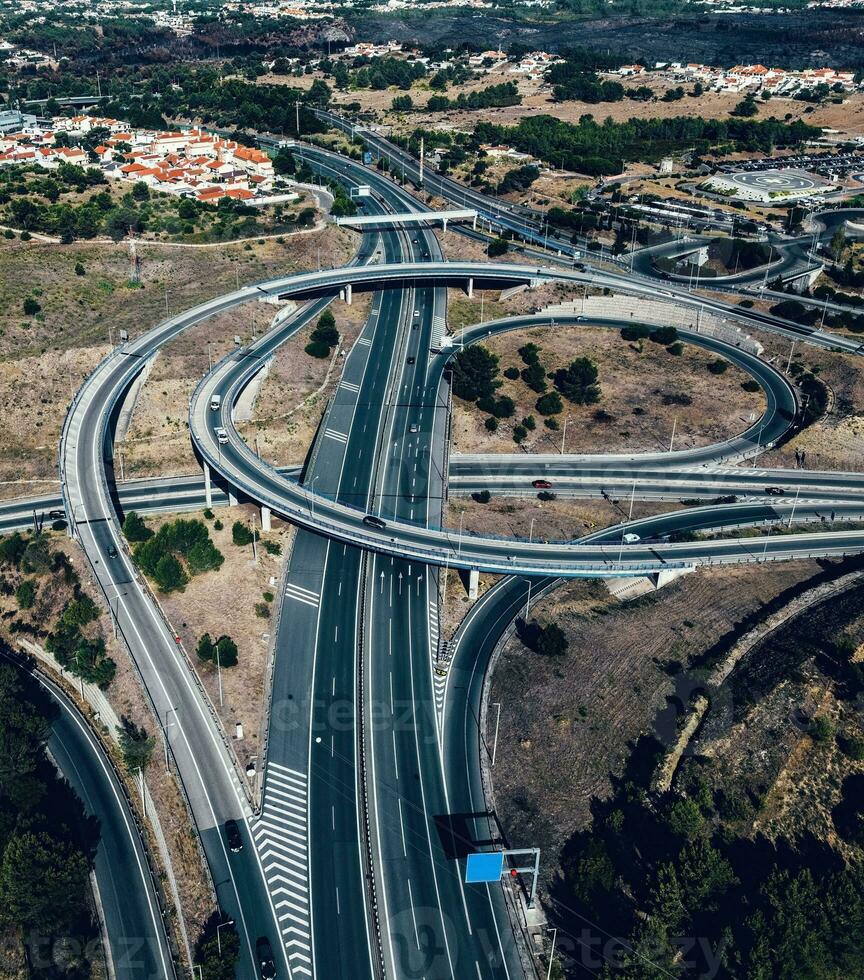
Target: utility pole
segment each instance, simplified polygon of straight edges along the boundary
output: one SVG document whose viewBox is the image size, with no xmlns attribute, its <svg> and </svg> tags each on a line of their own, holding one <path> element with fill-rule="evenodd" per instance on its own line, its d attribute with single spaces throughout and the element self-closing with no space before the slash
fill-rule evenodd
<svg viewBox="0 0 864 980">
<path fill-rule="evenodd" d="M 221 677 L 221 665 L 218 641 L 215 647 L 215 651 L 217 666 L 218 687 L 220 708 L 223 708 L 223 691 Z"/>
<path fill-rule="evenodd" d="M 500 721 L 501 707 L 501 703 L 495 703 L 492 707 L 496 707 L 497 711 L 494 737 L 493 742 L 493 747 L 491 761 L 491 766 L 494 768 L 497 751 L 497 745 Z"/>
<path fill-rule="evenodd" d="M 673 427 L 671 436 L 670 440 L 669 451 L 671 453 L 673 449 L 675 435 L 676 433 L 677 422 L 677 418 L 673 418 Z"/>
<path fill-rule="evenodd" d="M 795 513 L 800 493 L 801 486 L 799 485 L 796 490 L 796 495 L 794 500 L 793 505 L 788 522 L 787 528 L 791 528 Z"/>
</svg>

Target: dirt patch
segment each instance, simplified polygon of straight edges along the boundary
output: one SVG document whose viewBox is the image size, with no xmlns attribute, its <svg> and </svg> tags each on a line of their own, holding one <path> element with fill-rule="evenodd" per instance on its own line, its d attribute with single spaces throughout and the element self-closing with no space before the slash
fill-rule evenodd
<svg viewBox="0 0 864 980">
<path fill-rule="evenodd" d="M 760 457 L 760 466 L 795 467 L 796 451 L 805 453 L 804 467 L 815 470 L 859 470 L 864 452 L 864 414 L 860 407 L 864 402 L 864 368 L 860 356 L 826 351 L 810 346 L 798 344 L 793 351 L 792 364 L 798 363 L 807 371 L 812 371 L 829 388 L 829 410 L 827 414 L 800 432 L 778 449 L 773 449 Z M 757 337 L 765 348 L 765 356 L 783 369 L 789 361 L 790 341 L 762 331 Z"/>
<path fill-rule="evenodd" d="M 495 496 L 488 504 L 479 503 L 470 497 L 451 497 L 446 515 L 446 525 L 454 529 L 462 528 L 464 533 L 529 539 L 536 541 L 569 541 L 582 536 L 596 529 L 613 525 L 628 519 L 630 500 L 562 498 L 551 501 L 541 501 L 533 497 L 515 499 Z M 633 507 L 633 519 L 664 513 L 680 507 L 673 502 L 666 503 L 635 500 Z"/>
<path fill-rule="evenodd" d="M 499 357 L 502 385 L 496 395 L 512 397 L 516 406 L 515 417 L 502 420 L 494 433 L 484 427 L 488 414 L 458 399 L 454 399 L 453 428 L 454 452 L 516 452 L 512 427 L 530 414 L 537 424 L 521 445 L 523 451 L 546 453 L 561 451 L 564 419 L 569 417 L 565 448 L 567 452 L 655 452 L 668 450 L 675 425 L 675 449 L 689 449 L 724 440 L 746 429 L 765 407 L 763 393 L 745 391 L 742 386 L 749 376 L 733 366 L 718 376 L 706 369 L 715 358 L 687 344 L 678 357 L 666 352 L 664 348 L 647 341 L 641 344 L 626 344 L 614 330 L 581 327 L 568 329 L 533 328 L 490 338 L 484 345 Z M 517 350 L 529 341 L 541 347 L 540 360 L 549 373 L 566 366 L 575 358 L 587 357 L 598 365 L 602 397 L 597 405 L 580 406 L 564 401 L 564 411 L 557 416 L 559 431 L 548 430 L 535 406 L 540 395 L 529 388 L 522 379 L 511 380 L 502 376 L 505 368 L 526 368 Z"/>
<path fill-rule="evenodd" d="M 68 246 L 0 241 L 0 405 L 4 406 L 0 423 L 0 498 L 46 490 L 56 478 L 57 445 L 62 422 L 73 393 L 125 328 L 133 338 L 158 322 L 169 312 L 177 312 L 247 282 L 265 279 L 297 269 L 316 267 L 321 255 L 337 264 L 353 254 L 357 239 L 343 231 L 329 228 L 321 232 L 252 244 L 205 248 L 141 249 L 141 287 L 130 288 L 127 246 L 78 243 Z M 189 385 L 206 366 L 206 344 L 193 359 L 188 349 L 195 341 L 176 340 L 190 374 L 170 366 L 170 352 L 153 376 L 173 383 L 159 388 L 151 409 L 147 407 L 149 393 L 145 384 L 140 403 L 144 429 L 151 428 L 153 438 L 170 438 L 163 452 L 140 447 L 140 456 L 133 451 L 130 460 L 134 473 L 160 473 L 161 457 L 182 452 L 187 463 L 189 450 L 183 444 Z M 23 300 L 35 293 L 42 311 L 30 318 L 23 316 Z M 228 325 L 223 339 L 230 343 L 233 332 Z M 77 262 L 84 268 L 84 276 L 75 274 Z M 215 328 L 203 325 L 199 338 Z"/>
<path fill-rule="evenodd" d="M 341 378 L 345 358 L 362 330 L 369 312 L 373 294 L 359 294 L 350 306 L 339 300 L 330 305 L 340 334 L 340 345 L 332 350 L 330 358 L 318 359 L 307 354 L 304 349 L 315 326 L 315 319 L 280 348 L 275 355 L 260 390 L 252 417 L 249 421 L 238 425 L 238 431 L 253 445 L 257 445 L 261 455 L 275 465 L 301 464 L 305 458 L 324 412 Z"/>
<path fill-rule="evenodd" d="M 598 581 L 572 581 L 538 603 L 531 613 L 542 623 L 556 622 L 571 641 L 568 652 L 561 659 L 547 659 L 527 650 L 516 637 L 507 642 L 493 678 L 491 700 L 503 703 L 495 779 L 496 804 L 511 846 L 541 846 L 547 854 L 545 875 L 553 876 L 560 846 L 573 832 L 591 824 L 590 799 L 609 797 L 614 776 L 621 773 L 633 740 L 652 729 L 654 719 L 674 690 L 674 661 L 683 666 L 710 647 L 738 621 L 790 587 L 815 576 L 820 568 L 815 562 L 792 562 L 765 568 L 733 568 L 694 573 L 645 598 L 622 604 L 611 598 Z"/>
<path fill-rule="evenodd" d="M 282 567 L 291 546 L 293 530 L 290 525 L 274 520 L 274 531 L 262 534 L 255 509 L 250 506 L 214 509 L 214 520 L 206 520 L 211 537 L 226 560 L 219 570 L 194 576 L 182 591 L 158 596 L 159 602 L 183 643 L 229 737 L 234 739 L 234 749 L 244 767 L 259 751 L 263 714 L 267 660 Z M 197 658 L 195 652 L 199 639 L 206 632 L 214 639 L 225 634 L 235 640 L 238 650 L 238 664 L 221 670 L 222 704 L 220 708 L 219 675 L 216 666 Z M 259 534 L 257 565 L 253 560 L 252 545 L 238 546 L 232 542 L 232 527 L 235 521 L 241 521 L 251 528 L 254 516 Z M 154 530 L 174 518 L 170 515 L 147 521 Z M 265 541 L 280 549 L 278 556 L 267 552 Z M 238 723 L 244 728 L 242 740 L 235 737 Z M 217 530 L 218 521 L 224 526 Z"/>
</svg>

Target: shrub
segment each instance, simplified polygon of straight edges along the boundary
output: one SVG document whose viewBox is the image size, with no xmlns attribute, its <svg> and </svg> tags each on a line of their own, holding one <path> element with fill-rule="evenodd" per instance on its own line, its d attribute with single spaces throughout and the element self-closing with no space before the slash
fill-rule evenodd
<svg viewBox="0 0 864 980">
<path fill-rule="evenodd" d="M 669 326 L 664 327 L 659 327 L 649 332 L 649 339 L 653 342 L 665 347 L 672 346 L 679 338 L 676 328 Z"/>
<path fill-rule="evenodd" d="M 254 537 L 253 533 L 245 523 L 239 521 L 235 521 L 232 527 L 232 540 L 235 545 L 240 546 L 245 546 L 251 544 Z"/>
<path fill-rule="evenodd" d="M 204 661 L 217 665 L 217 647 L 218 649 L 218 666 L 223 667 L 231 667 L 236 665 L 238 661 L 238 653 L 236 644 L 231 638 L 225 635 L 220 636 L 214 642 L 209 633 L 205 633 L 199 640 L 196 650 L 198 657 Z"/>
<path fill-rule="evenodd" d="M 851 736 L 837 735 L 837 742 L 840 749 L 848 758 L 854 761 L 864 761 L 864 738 L 857 736 Z"/>
<path fill-rule="evenodd" d="M 535 619 L 528 623 L 520 617 L 516 621 L 516 630 L 520 640 L 526 647 L 544 656 L 561 656 L 566 653 L 569 646 L 569 642 L 560 627 L 552 623 L 543 628 Z"/>
<path fill-rule="evenodd" d="M 648 338 L 652 332 L 650 328 L 642 324 L 632 324 L 621 329 L 621 337 L 626 341 L 636 341 Z"/>
<path fill-rule="evenodd" d="M 204 518 L 211 521 L 214 517 L 214 513 L 209 507 L 204 509 L 203 514 Z"/>
<path fill-rule="evenodd" d="M 270 612 L 269 605 L 265 602 L 260 602 L 255 604 L 255 615 L 261 618 L 265 618 L 269 616 Z"/>
<path fill-rule="evenodd" d="M 83 626 L 98 619 L 99 610 L 95 602 L 87 595 L 76 588 L 74 597 L 66 603 L 59 622 L 64 626 L 75 627 Z"/>
<path fill-rule="evenodd" d="M 213 526 L 215 530 L 223 530 L 224 526 L 223 522 L 217 518 L 214 522 Z"/>
<path fill-rule="evenodd" d="M 484 504 L 488 503 L 491 499 L 491 495 L 490 491 L 486 490 L 482 490 L 472 494 L 472 498 L 475 502 Z"/>
<path fill-rule="evenodd" d="M 153 530 L 148 527 L 138 513 L 134 511 L 129 511 L 125 518 L 122 527 L 123 534 L 130 543 L 142 542 L 151 538 L 154 534 Z"/>
<path fill-rule="evenodd" d="M 560 426 L 557 419 L 552 417 L 544 419 L 544 424 L 549 430 L 556 431 L 560 429 Z"/>
<path fill-rule="evenodd" d="M 311 356 L 320 359 L 324 359 L 330 356 L 330 351 L 331 349 L 329 345 L 320 341 L 313 340 L 305 346 L 304 351 Z"/>
<path fill-rule="evenodd" d="M 491 397 L 499 385 L 496 381 L 498 370 L 498 357 L 481 345 L 473 345 L 463 349 L 453 360 L 453 391 L 456 396 L 468 401 L 476 401 L 480 398 Z"/>
<path fill-rule="evenodd" d="M 272 603 L 275 597 L 273 592 L 269 591 L 265 591 L 262 595 L 265 602 Z"/>
<path fill-rule="evenodd" d="M 145 729 L 136 725 L 133 721 L 124 716 L 121 719 L 121 725 L 117 727 L 119 745 L 127 770 L 131 772 L 145 768 L 152 757 L 156 742 L 155 738 L 149 736 Z"/>
<path fill-rule="evenodd" d="M 520 376 L 520 372 L 518 368 L 514 367 L 508 367 L 503 373 L 505 377 L 511 380 L 517 380 Z"/>
<path fill-rule="evenodd" d="M 512 398 L 505 396 L 497 398 L 487 396 L 477 400 L 477 405 L 480 410 L 489 413 L 497 418 L 505 418 L 512 417 L 515 412 L 515 404 Z"/>
<path fill-rule="evenodd" d="M 500 237 L 497 237 L 490 242 L 488 246 L 488 257 L 495 257 L 503 255 L 508 251 L 509 243 L 504 239 Z"/>
<path fill-rule="evenodd" d="M 514 427 L 512 437 L 514 442 L 521 444 L 527 436 L 528 432 L 526 428 L 520 424 Z"/>
<path fill-rule="evenodd" d="M 830 719 L 824 716 L 818 716 L 813 721 L 810 731 L 811 736 L 815 742 L 820 743 L 826 742 L 834 738 L 835 730 L 834 726 Z"/>
<path fill-rule="evenodd" d="M 537 345 L 533 343 L 528 343 L 518 349 L 518 354 L 526 365 L 530 365 L 538 363 L 539 359 L 539 355 L 541 348 Z"/>
<path fill-rule="evenodd" d="M 667 353 L 674 356 L 679 356 L 683 354 L 684 349 L 684 345 L 680 342 L 676 342 L 666 348 Z"/>
<path fill-rule="evenodd" d="M 158 560 L 153 571 L 152 577 L 161 591 L 166 593 L 183 589 L 188 581 L 188 577 L 178 559 L 173 554 L 163 554 Z"/>
<path fill-rule="evenodd" d="M 36 590 L 36 584 L 34 580 L 30 579 L 25 579 L 20 583 L 15 592 L 16 600 L 18 607 L 22 610 L 28 610 L 32 608 L 35 602 Z"/>
<path fill-rule="evenodd" d="M 718 359 L 708 363 L 707 367 L 708 371 L 714 375 L 719 375 L 725 373 L 729 365 L 725 360 Z"/>
<path fill-rule="evenodd" d="M 537 493 L 537 499 L 543 501 L 552 501 L 556 499 L 556 495 L 554 492 L 547 490 L 543 490 Z"/>
<path fill-rule="evenodd" d="M 263 544 L 267 553 L 271 555 L 277 556 L 282 554 L 282 546 L 278 542 L 268 541 L 264 541 Z"/>
<path fill-rule="evenodd" d="M 557 391 L 552 391 L 540 397 L 534 405 L 539 414 L 546 416 L 559 413 L 563 410 L 563 404 L 560 396 Z M 547 418 L 547 425 L 549 420 Z"/>
<path fill-rule="evenodd" d="M 585 356 L 576 359 L 566 368 L 562 368 L 555 372 L 555 386 L 562 395 L 575 404 L 586 405 L 594 404 L 600 400 L 601 389 L 597 383 L 598 375 L 597 365 Z"/>
<path fill-rule="evenodd" d="M 547 390 L 546 371 L 542 364 L 538 360 L 528 365 L 521 373 L 522 379 L 529 388 L 538 393 L 542 393 Z"/>
<path fill-rule="evenodd" d="M 86 269 L 80 261 L 75 263 L 74 271 L 77 276 L 82 276 L 86 275 Z"/>
<path fill-rule="evenodd" d="M 22 306 L 24 314 L 28 316 L 34 316 L 41 311 L 41 306 L 38 301 L 31 297 L 28 297 L 24 299 Z"/>
<path fill-rule="evenodd" d="M 19 532 L 14 532 L 11 536 L 0 538 L 0 564 L 9 564 L 16 567 L 20 564 L 25 551 L 27 547 L 27 539 L 22 536 Z"/>
<path fill-rule="evenodd" d="M 536 429 L 536 425 L 535 420 L 533 416 L 528 416 L 523 418 L 521 424 L 529 431 L 533 431 Z"/>
<path fill-rule="evenodd" d="M 750 378 L 741 383 L 742 389 L 748 392 L 755 392 L 759 391 L 761 386 L 759 384 L 754 378 Z"/>
<path fill-rule="evenodd" d="M 494 432 L 498 429 L 499 423 L 497 418 L 493 416 L 489 416 L 485 421 L 485 428 L 491 432 Z"/>
</svg>

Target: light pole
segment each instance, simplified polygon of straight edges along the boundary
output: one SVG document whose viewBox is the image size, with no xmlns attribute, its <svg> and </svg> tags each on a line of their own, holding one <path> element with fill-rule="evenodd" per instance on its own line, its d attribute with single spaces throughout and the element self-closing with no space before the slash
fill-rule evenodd
<svg viewBox="0 0 864 980">
<path fill-rule="evenodd" d="M 221 665 L 218 641 L 215 647 L 215 653 L 217 665 L 217 672 L 220 708 L 223 708 L 223 691 L 221 677 Z"/>
<path fill-rule="evenodd" d="M 497 709 L 495 729 L 493 742 L 493 746 L 491 762 L 491 766 L 494 767 L 497 753 L 497 745 L 500 721 L 501 707 L 501 703 L 494 703 L 493 706 Z"/>
<path fill-rule="evenodd" d="M 796 493 L 789 519 L 787 526 L 789 528 L 791 528 L 800 493 L 800 485 L 796 488 Z"/>
<path fill-rule="evenodd" d="M 673 427 L 671 436 L 670 440 L 669 451 L 671 453 L 673 449 L 674 441 L 677 425 L 677 418 L 673 418 Z"/>
<path fill-rule="evenodd" d="M 570 416 L 567 416 L 564 421 L 564 426 L 562 435 L 561 454 L 563 455 L 565 452 L 565 445 L 567 426 L 570 420 Z"/>
<path fill-rule="evenodd" d="M 557 936 L 557 928 L 554 927 L 551 929 L 552 933 L 552 943 L 549 958 L 549 962 L 547 971 L 546 980 L 550 980 L 551 976 L 552 967 L 554 960 L 554 955 Z"/>
<path fill-rule="evenodd" d="M 217 944 L 219 957 L 221 958 L 222 955 L 221 950 L 221 939 L 220 932 L 221 928 L 234 925 L 234 919 L 228 919 L 221 923 L 217 924 Z"/>
</svg>

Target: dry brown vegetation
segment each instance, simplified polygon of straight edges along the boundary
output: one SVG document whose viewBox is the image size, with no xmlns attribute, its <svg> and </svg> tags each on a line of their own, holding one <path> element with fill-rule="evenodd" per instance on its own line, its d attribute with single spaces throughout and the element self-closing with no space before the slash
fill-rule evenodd
<svg viewBox="0 0 864 980">
<path fill-rule="evenodd" d="M 214 521 L 206 521 L 211 537 L 225 559 L 220 569 L 193 576 L 183 591 L 159 596 L 159 600 L 170 622 L 183 642 L 192 663 L 221 719 L 229 739 L 235 737 L 237 723 L 243 725 L 243 739 L 233 741 L 235 751 L 243 766 L 259 752 L 267 659 L 283 564 L 291 548 L 293 528 L 276 520 L 273 531 L 261 534 L 259 519 L 252 506 L 214 509 Z M 195 652 L 200 637 L 207 632 L 213 640 L 224 634 L 231 637 L 238 647 L 238 664 L 221 670 L 223 705 L 219 704 L 219 677 L 216 667 L 197 658 Z M 251 528 L 253 519 L 258 523 L 257 565 L 253 560 L 252 545 L 240 547 L 232 542 L 232 525 L 238 520 Z M 166 516 L 147 520 L 154 531 L 174 517 Z M 279 546 L 282 554 L 270 555 L 264 545 L 265 540 Z M 215 528 L 215 521 L 222 521 L 222 529 Z"/>
<path fill-rule="evenodd" d="M 612 790 L 612 779 L 621 772 L 633 739 L 648 731 L 674 689 L 673 661 L 684 667 L 726 633 L 733 624 L 789 588 L 812 577 L 820 570 L 816 562 L 792 562 L 769 567 L 725 569 L 694 573 L 641 600 L 621 604 L 609 596 L 601 582 L 570 582 L 536 605 L 531 614 L 542 623 L 556 622 L 565 632 L 571 644 L 564 658 L 547 659 L 526 649 L 516 637 L 507 642 L 493 677 L 491 700 L 503 703 L 495 779 L 496 806 L 512 846 L 538 845 L 545 848 L 551 866 L 565 839 L 590 822 L 590 798 L 606 798 Z"/>
<path fill-rule="evenodd" d="M 337 264 L 354 252 L 355 240 L 346 233 L 329 228 L 319 233 L 304 234 L 258 244 L 203 248 L 156 247 L 138 250 L 142 260 L 140 288 L 129 286 L 129 261 L 126 246 L 77 243 L 68 246 L 0 241 L 0 496 L 15 496 L 46 489 L 56 478 L 57 441 L 67 405 L 84 377 L 107 352 L 109 339 L 117 340 L 121 328 L 136 336 L 165 317 L 166 308 L 175 313 L 242 284 L 317 265 L 319 252 Z M 185 425 L 186 405 L 166 400 L 165 406 L 154 405 L 150 420 L 170 429 Z M 43 309 L 35 318 L 23 316 L 22 301 L 33 294 Z M 182 376 L 170 366 L 170 350 L 160 368 L 165 378 L 179 382 Z M 148 414 L 146 389 L 141 402 L 143 414 Z M 74 273 L 78 262 L 84 267 L 85 276 Z M 180 384 L 171 396 L 186 391 Z"/>
<path fill-rule="evenodd" d="M 238 425 L 238 429 L 251 444 L 257 444 L 263 458 L 277 465 L 301 464 L 307 454 L 322 416 L 341 378 L 344 360 L 364 326 L 371 303 L 371 294 L 358 294 L 351 306 L 338 301 L 330 305 L 340 334 L 340 343 L 327 359 L 314 358 L 303 351 L 316 324 L 316 319 L 277 350 L 262 384 L 250 420 Z"/>
<path fill-rule="evenodd" d="M 499 369 L 526 367 L 516 351 L 530 341 L 541 347 L 540 359 L 549 373 L 566 366 L 577 357 L 587 357 L 598 364 L 602 398 L 595 406 L 576 406 L 564 400 L 564 410 L 557 417 L 563 431 L 564 418 L 570 417 L 566 439 L 567 452 L 655 452 L 668 450 L 675 422 L 675 449 L 688 449 L 723 440 L 747 428 L 764 408 L 764 394 L 747 392 L 741 386 L 748 376 L 733 366 L 719 376 L 709 372 L 706 365 L 716 358 L 688 344 L 679 356 L 670 355 L 664 348 L 650 342 L 635 344 L 623 342 L 616 331 L 579 326 L 567 329 L 545 327 L 499 335 L 486 341 L 487 348 L 500 357 Z M 512 438 L 513 426 L 526 416 L 534 416 L 536 427 L 522 443 L 522 449 L 535 452 L 561 452 L 562 431 L 549 431 L 534 406 L 539 396 L 520 379 L 512 381 L 502 375 L 503 384 L 496 394 L 511 397 L 517 405 L 514 418 L 502 420 L 496 432 L 489 432 L 484 425 L 487 414 L 458 399 L 454 400 L 453 434 L 455 452 L 513 452 L 516 448 Z M 691 399 L 685 406 L 669 399 Z"/>
</svg>

